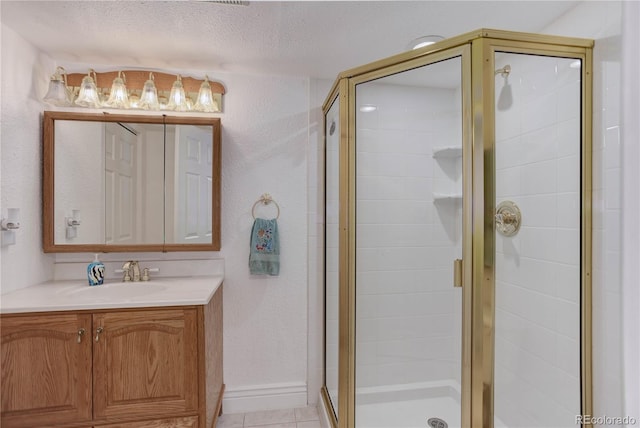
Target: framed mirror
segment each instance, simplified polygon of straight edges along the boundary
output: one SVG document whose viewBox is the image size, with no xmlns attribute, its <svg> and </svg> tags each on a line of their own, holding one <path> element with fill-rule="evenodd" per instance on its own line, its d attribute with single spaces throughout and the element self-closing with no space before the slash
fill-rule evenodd
<svg viewBox="0 0 640 428">
<path fill-rule="evenodd" d="M 220 249 L 221 137 L 220 118 L 72 113 L 45 111 L 43 130 L 43 252 L 103 252 L 216 251 Z"/>
</svg>

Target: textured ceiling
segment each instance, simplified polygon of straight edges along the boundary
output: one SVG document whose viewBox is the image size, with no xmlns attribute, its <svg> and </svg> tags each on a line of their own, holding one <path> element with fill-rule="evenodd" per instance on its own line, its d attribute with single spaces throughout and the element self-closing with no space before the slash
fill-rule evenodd
<svg viewBox="0 0 640 428">
<path fill-rule="evenodd" d="M 73 64 L 90 64 L 99 70 L 101 65 L 152 68 L 174 71 L 194 70 L 213 72 L 217 71 L 308 76 L 333 79 L 340 71 L 404 51 L 410 40 L 430 33 L 449 37 L 481 28 L 537 32 L 578 3 L 574 1 L 316 1 L 286 2 L 254 1 L 245 6 L 199 1 L 14 1 L 1 0 L 0 7 L 1 21 L 71 71 L 85 71 L 74 69 Z"/>
</svg>

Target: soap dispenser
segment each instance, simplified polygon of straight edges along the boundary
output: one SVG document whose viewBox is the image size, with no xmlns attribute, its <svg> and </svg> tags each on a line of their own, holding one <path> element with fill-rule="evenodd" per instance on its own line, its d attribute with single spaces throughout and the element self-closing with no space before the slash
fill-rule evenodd
<svg viewBox="0 0 640 428">
<path fill-rule="evenodd" d="M 94 261 L 89 264 L 87 268 L 88 281 L 90 286 L 101 285 L 103 284 L 104 278 L 105 267 L 103 263 L 99 259 L 97 254 L 95 254 Z"/>
</svg>

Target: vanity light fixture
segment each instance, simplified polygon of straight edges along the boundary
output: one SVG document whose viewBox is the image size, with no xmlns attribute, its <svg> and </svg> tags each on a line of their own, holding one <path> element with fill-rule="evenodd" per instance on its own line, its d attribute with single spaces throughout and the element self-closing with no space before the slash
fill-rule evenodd
<svg viewBox="0 0 640 428">
<path fill-rule="evenodd" d="M 377 106 L 370 104 L 363 104 L 359 109 L 360 112 L 367 113 L 377 110 Z"/>
<path fill-rule="evenodd" d="M 72 105 L 72 95 L 68 89 L 67 84 L 67 77 L 66 70 L 62 67 L 58 66 L 54 74 L 51 76 L 47 93 L 43 100 L 50 104 L 58 106 L 68 106 Z"/>
<path fill-rule="evenodd" d="M 408 50 L 413 50 L 428 46 L 442 40 L 444 40 L 444 36 L 434 35 L 426 35 L 428 36 L 423 36 L 415 39 L 410 42 L 408 46 Z"/>
<path fill-rule="evenodd" d="M 104 104 L 105 107 L 118 108 L 129 108 L 130 104 L 127 89 L 125 84 L 126 82 L 126 77 L 124 73 L 118 70 L 118 75 L 113 81 L 109 97 L 107 101 Z"/>
<path fill-rule="evenodd" d="M 99 108 L 101 104 L 100 96 L 95 82 L 91 75 L 92 74 L 97 78 L 95 71 L 96 70 L 90 69 L 88 74 L 83 79 L 81 84 L 79 93 L 77 99 L 75 100 L 75 104 L 80 106 L 94 108 Z"/>
<path fill-rule="evenodd" d="M 147 70 L 126 70 L 97 72 L 91 68 L 89 73 L 67 73 L 62 67 L 58 67 L 50 80 L 49 90 L 43 100 L 51 105 L 93 108 L 156 110 L 191 111 L 209 113 L 217 113 L 222 111 L 222 98 L 226 91 L 220 82 L 212 81 L 206 76 L 204 80 L 196 78 Z M 74 96 L 78 97 L 73 103 Z"/>
</svg>

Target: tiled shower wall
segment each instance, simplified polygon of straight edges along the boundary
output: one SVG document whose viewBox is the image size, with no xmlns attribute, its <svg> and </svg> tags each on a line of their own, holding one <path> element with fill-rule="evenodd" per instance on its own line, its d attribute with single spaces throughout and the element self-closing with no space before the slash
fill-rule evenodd
<svg viewBox="0 0 640 428">
<path fill-rule="evenodd" d="M 460 331 L 460 290 L 452 287 L 452 261 L 456 258 L 460 240 L 460 199 L 434 202 L 434 193 L 454 193 L 460 181 L 460 158 L 439 161 L 433 158 L 433 148 L 444 146 L 460 146 L 460 96 L 456 89 L 436 89 L 374 82 L 357 86 L 356 105 L 371 104 L 378 108 L 372 112 L 357 112 L 356 216 L 357 220 L 356 299 L 356 384 L 358 388 L 444 380 L 459 379 Z"/>
<path fill-rule="evenodd" d="M 496 203 L 506 200 L 514 201 L 522 210 L 522 225 L 519 233 L 511 238 L 496 234 L 495 397 L 495 414 L 509 427 L 575 426 L 575 415 L 580 414 L 580 89 L 580 65 L 569 59 L 510 54 L 496 54 L 496 69 L 510 63 L 513 72 L 505 79 L 498 74 L 496 84 Z"/>
</svg>

